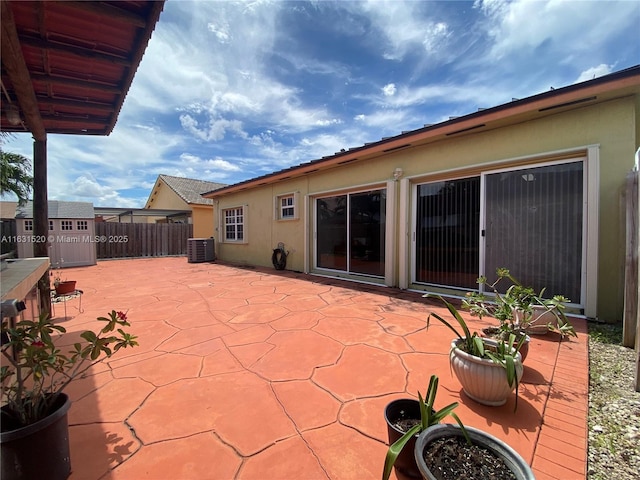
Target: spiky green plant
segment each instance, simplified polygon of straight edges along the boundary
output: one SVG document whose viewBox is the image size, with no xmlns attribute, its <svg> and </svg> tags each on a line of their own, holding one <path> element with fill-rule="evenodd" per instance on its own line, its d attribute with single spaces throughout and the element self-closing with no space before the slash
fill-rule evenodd
<svg viewBox="0 0 640 480">
<path fill-rule="evenodd" d="M 439 424 L 445 417 L 450 416 L 455 420 L 460 427 L 468 443 L 472 443 L 460 419 L 453 411 L 460 403 L 454 402 L 435 412 L 434 406 L 437 393 L 438 383 L 438 377 L 432 374 L 425 397 L 418 392 L 421 421 L 406 432 L 395 442 L 389 448 L 386 455 L 382 478 L 384 480 L 388 479 L 398 456 L 409 441 L 413 436 L 418 434 L 430 427 Z"/>
</svg>

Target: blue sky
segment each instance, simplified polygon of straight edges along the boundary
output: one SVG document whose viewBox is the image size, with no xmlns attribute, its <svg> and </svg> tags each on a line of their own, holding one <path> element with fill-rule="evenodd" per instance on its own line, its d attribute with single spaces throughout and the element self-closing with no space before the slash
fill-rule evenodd
<svg viewBox="0 0 640 480">
<path fill-rule="evenodd" d="M 571 84 L 640 64 L 640 1 L 442 1 L 325 1 L 303 2 L 273 1 L 233 2 L 168 0 L 126 99 L 113 133 L 107 137 L 48 135 L 49 199 L 87 201 L 101 207 L 143 207 L 159 173 L 231 184 L 348 149 L 457 116 Z M 6 142 L 4 149 L 32 158 L 32 140 L 26 133 Z"/>
</svg>

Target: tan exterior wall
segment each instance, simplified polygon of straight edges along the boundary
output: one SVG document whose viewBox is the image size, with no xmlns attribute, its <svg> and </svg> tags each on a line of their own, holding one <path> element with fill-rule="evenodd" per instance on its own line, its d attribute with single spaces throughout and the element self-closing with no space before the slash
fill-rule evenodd
<svg viewBox="0 0 640 480">
<path fill-rule="evenodd" d="M 158 209 L 162 209 L 185 210 L 189 209 L 189 205 L 176 194 L 173 190 L 160 181 L 157 192 L 150 205 L 150 208 Z"/>
<path fill-rule="evenodd" d="M 214 235 L 213 216 L 212 212 L 214 207 L 208 206 L 190 205 L 192 212 L 193 234 L 194 238 L 208 238 Z"/>
<path fill-rule="evenodd" d="M 375 158 L 365 159 L 325 171 L 319 171 L 297 179 L 286 180 L 219 197 L 214 212 L 216 227 L 220 227 L 216 212 L 235 206 L 247 205 L 247 244 L 223 243 L 223 230 L 216 231 L 218 257 L 225 261 L 270 267 L 272 250 L 282 241 L 290 252 L 286 269 L 305 271 L 304 252 L 313 255 L 312 217 L 303 210 L 305 197 L 327 192 L 366 186 L 377 188 L 392 179 L 394 169 L 401 168 L 412 184 L 442 177 L 461 176 L 520 163 L 539 163 L 545 156 L 557 158 L 568 150 L 584 156 L 588 146 L 599 145 L 599 203 L 597 316 L 606 321 L 621 321 L 623 300 L 624 218 L 620 203 L 626 173 L 633 167 L 635 151 L 638 147 L 639 100 L 633 96 L 553 114 L 543 118 L 484 132 L 464 134 L 429 144 L 400 150 Z M 298 191 L 299 220 L 279 221 L 274 219 L 274 197 L 279 194 Z M 405 229 L 396 228 L 398 245 L 409 237 Z M 403 199 L 411 210 L 410 192 L 406 199 L 398 198 L 397 209 Z M 407 211 L 407 219 L 412 219 L 412 211 Z"/>
</svg>

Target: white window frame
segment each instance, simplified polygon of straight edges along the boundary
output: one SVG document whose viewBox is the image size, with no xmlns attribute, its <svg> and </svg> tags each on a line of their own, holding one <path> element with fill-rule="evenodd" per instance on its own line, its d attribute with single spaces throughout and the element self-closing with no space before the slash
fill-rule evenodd
<svg viewBox="0 0 640 480">
<path fill-rule="evenodd" d="M 33 231 L 33 220 L 32 220 L 29 219 L 24 221 L 24 230 L 27 231 Z"/>
<path fill-rule="evenodd" d="M 248 233 L 247 228 L 247 205 L 241 205 L 221 209 L 221 226 L 223 242 L 226 243 L 234 243 L 243 244 L 248 243 L 247 237 Z M 227 226 L 231 225 L 235 226 L 233 238 L 227 238 Z M 227 215 L 227 213 L 232 211 L 235 213 L 231 216 L 236 220 L 233 224 L 228 224 L 227 219 L 232 217 Z M 242 238 L 238 238 L 238 233 L 237 226 L 242 226 Z M 241 216 L 242 220 L 241 223 L 237 221 L 238 216 Z M 240 215 L 237 215 L 239 211 Z"/>
<path fill-rule="evenodd" d="M 49 220 L 49 224 L 48 227 L 49 231 L 53 231 L 54 229 L 54 222 L 53 220 Z"/>
<path fill-rule="evenodd" d="M 77 220 L 76 223 L 76 229 L 79 231 L 87 231 L 88 229 L 88 220 Z"/>
<path fill-rule="evenodd" d="M 298 204 L 298 192 L 291 192 L 278 195 L 274 198 L 274 216 L 275 220 L 280 221 L 285 221 L 296 220 L 299 218 L 298 211 L 299 211 Z M 282 204 L 283 200 L 290 200 L 292 203 L 285 205 Z M 285 211 L 290 209 L 292 210 L 292 215 L 285 215 Z"/>
<path fill-rule="evenodd" d="M 61 220 L 60 225 L 61 232 L 62 231 L 73 231 L 73 221 L 71 220 Z"/>
</svg>

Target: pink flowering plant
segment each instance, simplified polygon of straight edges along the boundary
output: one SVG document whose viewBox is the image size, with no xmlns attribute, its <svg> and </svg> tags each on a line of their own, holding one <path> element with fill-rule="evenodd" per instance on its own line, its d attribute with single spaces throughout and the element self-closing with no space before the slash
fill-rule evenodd
<svg viewBox="0 0 640 480">
<path fill-rule="evenodd" d="M 81 341 L 74 343 L 64 354 L 54 341 L 67 331 L 64 327 L 54 324 L 49 315 L 43 314 L 36 320 L 22 320 L 12 326 L 7 318 L 3 319 L 1 332 L 2 342 L 1 348 L 2 358 L 1 374 L 2 392 L 2 430 L 6 431 L 30 425 L 48 416 L 62 391 L 75 379 L 86 373 L 89 368 L 111 356 L 120 349 L 138 345 L 136 337 L 126 332 L 124 328 L 130 326 L 125 312 L 112 310 L 107 317 L 98 317 L 97 321 L 104 322 L 104 326 L 96 333 L 90 330 L 85 331 L 80 334 Z"/>
</svg>

